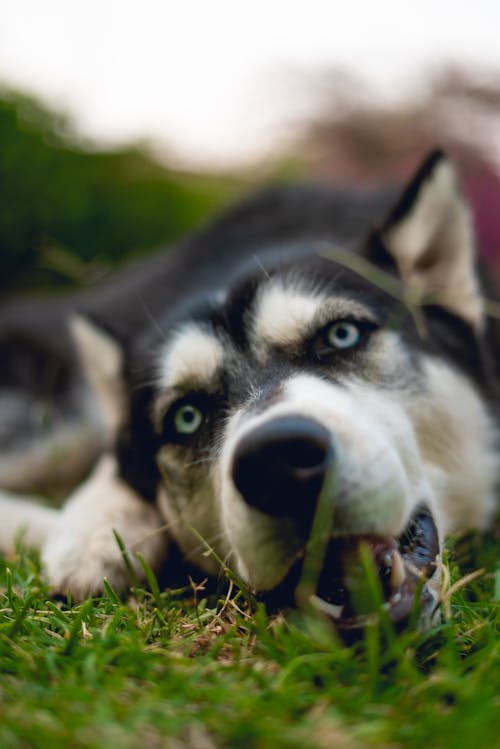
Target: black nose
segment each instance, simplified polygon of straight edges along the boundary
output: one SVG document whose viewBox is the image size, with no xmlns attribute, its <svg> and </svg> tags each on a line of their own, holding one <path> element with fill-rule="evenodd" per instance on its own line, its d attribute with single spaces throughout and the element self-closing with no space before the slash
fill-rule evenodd
<svg viewBox="0 0 500 749">
<path fill-rule="evenodd" d="M 326 472 L 333 458 L 333 449 L 329 432 L 317 422 L 300 416 L 284 416 L 268 421 L 245 435 L 238 444 L 235 452 L 232 469 L 233 480 L 240 493 L 248 504 L 271 516 L 286 516 L 301 520 L 311 520 Z"/>
</svg>

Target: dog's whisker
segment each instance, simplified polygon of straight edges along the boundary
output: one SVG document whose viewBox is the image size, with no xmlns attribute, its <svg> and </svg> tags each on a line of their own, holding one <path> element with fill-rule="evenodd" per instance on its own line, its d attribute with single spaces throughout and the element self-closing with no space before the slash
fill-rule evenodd
<svg viewBox="0 0 500 749">
<path fill-rule="evenodd" d="M 167 340 L 167 337 L 159 322 L 156 317 L 151 310 L 146 302 L 143 295 L 139 293 L 138 298 L 145 313 L 147 317 L 157 331 L 160 335 L 163 340 Z"/>
<path fill-rule="evenodd" d="M 270 274 L 268 272 L 259 258 L 255 253 L 253 257 L 258 266 L 262 271 L 267 279 L 270 280 L 271 278 Z"/>
<path fill-rule="evenodd" d="M 189 462 L 184 464 L 184 467 L 187 468 L 193 467 L 199 465 L 212 463 L 212 458 L 210 457 L 206 457 L 204 458 L 200 458 Z"/>
</svg>

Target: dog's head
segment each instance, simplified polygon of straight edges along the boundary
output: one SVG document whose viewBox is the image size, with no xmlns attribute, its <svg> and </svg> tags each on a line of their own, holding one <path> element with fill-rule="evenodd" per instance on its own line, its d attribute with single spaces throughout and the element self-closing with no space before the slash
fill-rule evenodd
<svg viewBox="0 0 500 749">
<path fill-rule="evenodd" d="M 493 430 L 479 391 L 488 389 L 488 365 L 484 351 L 484 322 L 468 211 L 458 191 L 452 166 L 441 154 L 433 154 L 423 166 L 379 231 L 374 232 L 357 254 L 345 253 L 323 240 L 275 260 L 273 253 L 235 277 L 229 288 L 165 318 L 149 382 L 133 394 L 132 415 L 122 434 L 119 447 L 123 475 L 145 495 L 157 494 L 172 533 L 190 560 L 214 573 L 223 559 L 256 592 L 278 594 L 296 588 L 309 549 L 312 529 L 326 541 L 315 585 L 316 602 L 344 627 L 359 624 L 353 596 L 361 540 L 370 548 L 392 619 L 407 617 L 421 576 L 427 580 L 422 599 L 428 609 L 434 608 L 443 534 L 460 526 L 482 525 L 491 509 L 496 466 L 492 446 Z M 320 504 L 324 527 L 314 520 Z"/>
</svg>

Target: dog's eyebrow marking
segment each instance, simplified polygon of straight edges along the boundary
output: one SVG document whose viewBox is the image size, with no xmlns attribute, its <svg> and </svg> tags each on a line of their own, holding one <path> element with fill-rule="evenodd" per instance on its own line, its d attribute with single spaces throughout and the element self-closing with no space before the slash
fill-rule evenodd
<svg viewBox="0 0 500 749">
<path fill-rule="evenodd" d="M 325 298 L 324 294 L 307 292 L 295 286 L 287 286 L 281 281 L 273 281 L 272 283 L 265 285 L 258 295 L 255 304 L 251 329 L 251 336 L 255 342 L 280 345 L 286 345 L 299 340 L 312 323 L 323 303 Z"/>
<path fill-rule="evenodd" d="M 158 365 L 158 383 L 161 388 L 168 388 L 191 387 L 206 388 L 213 385 L 224 362 L 224 348 L 222 343 L 211 331 L 191 323 L 179 329 L 172 342 L 161 350 Z"/>
<path fill-rule="evenodd" d="M 312 332 L 315 327 L 320 327 L 332 320 L 353 317 L 359 319 L 375 319 L 371 311 L 358 301 L 344 296 L 337 296 L 326 291 L 308 291 L 295 284 L 287 286 L 283 281 L 275 281 L 265 286 L 257 296 L 252 320 L 251 337 L 257 347 L 261 344 L 283 346 L 299 343 Z"/>
</svg>

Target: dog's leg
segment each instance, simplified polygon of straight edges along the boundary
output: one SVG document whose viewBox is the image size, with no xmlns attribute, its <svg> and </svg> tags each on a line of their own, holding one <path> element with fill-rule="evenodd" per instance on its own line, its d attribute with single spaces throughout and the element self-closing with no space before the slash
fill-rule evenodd
<svg viewBox="0 0 500 749">
<path fill-rule="evenodd" d="M 30 546 L 41 547 L 54 527 L 59 514 L 57 510 L 45 507 L 25 497 L 21 497 L 0 490 L 0 552 L 6 553 L 11 550 L 18 535 L 22 534 L 24 542 Z"/>
<path fill-rule="evenodd" d="M 158 510 L 143 500 L 118 476 L 116 462 L 112 456 L 106 455 L 100 461 L 89 478 L 68 500 L 46 540 L 42 552 L 42 558 L 47 571 L 50 583 L 55 592 L 71 591 L 74 597 L 80 598 L 101 592 L 103 588 L 103 578 L 107 578 L 115 590 L 122 591 L 127 587 L 128 579 L 127 568 L 113 532 L 117 532 L 124 544 L 129 558 L 140 579 L 142 570 L 136 556 L 138 550 L 153 569 L 157 567 L 166 552 L 167 539 Z"/>
</svg>

